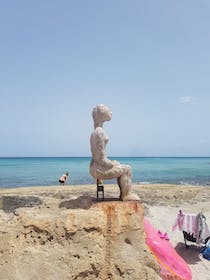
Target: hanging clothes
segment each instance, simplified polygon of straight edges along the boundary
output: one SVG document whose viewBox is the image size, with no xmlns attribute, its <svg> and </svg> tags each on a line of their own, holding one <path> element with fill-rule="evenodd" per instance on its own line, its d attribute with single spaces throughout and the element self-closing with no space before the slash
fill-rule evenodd
<svg viewBox="0 0 210 280">
<path fill-rule="evenodd" d="M 190 213 L 184 214 L 181 209 L 179 212 L 176 219 L 174 224 L 172 228 L 172 231 L 181 230 L 179 231 L 184 231 L 192 235 L 196 238 L 196 243 L 201 243 L 210 235 L 210 231 L 206 223 L 206 219 L 202 212 L 196 215 L 194 214 L 188 214 Z"/>
</svg>

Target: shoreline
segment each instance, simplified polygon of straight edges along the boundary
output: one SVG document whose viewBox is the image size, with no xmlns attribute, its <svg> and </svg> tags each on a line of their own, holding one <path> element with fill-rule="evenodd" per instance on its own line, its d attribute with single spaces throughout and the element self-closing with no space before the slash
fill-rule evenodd
<svg viewBox="0 0 210 280">
<path fill-rule="evenodd" d="M 199 184 L 183 183 L 184 182 L 178 183 L 159 183 L 153 182 L 155 183 L 147 182 L 133 182 L 132 185 L 132 187 L 137 188 L 135 187 L 142 186 L 166 186 L 189 187 L 203 187 L 210 188 L 210 183 L 203 184 Z M 58 184 L 40 185 L 33 185 L 15 186 L 0 186 L 0 191 L 2 190 L 11 189 L 15 190 L 16 189 L 36 188 L 44 188 L 59 187 L 61 186 L 57 183 Z M 63 187 L 76 187 L 89 186 L 91 187 L 97 185 L 92 182 L 90 183 L 84 183 L 86 184 L 81 183 L 75 184 L 68 183 Z M 114 186 L 118 187 L 117 182 L 107 182 L 109 183 L 104 182 L 104 185 L 109 186 Z"/>
<path fill-rule="evenodd" d="M 61 188 L 70 187 L 92 187 L 97 185 L 93 183 L 88 183 L 84 184 L 80 183 L 81 184 L 66 184 L 63 186 L 58 185 L 60 184 L 42 185 L 29 185 L 17 187 L 0 187 L 0 190 L 11 189 L 17 189 L 36 188 L 44 188 L 63 187 Z M 164 186 L 162 187 L 170 186 L 175 187 L 173 186 L 190 187 L 204 187 L 210 188 L 210 183 L 208 184 L 196 184 L 170 183 L 153 183 L 141 182 L 139 183 L 132 183 L 132 187 L 137 188 L 135 187 L 141 186 L 139 187 L 148 186 L 155 186 L 159 187 Z M 109 187 L 118 187 L 117 183 L 108 183 L 104 182 L 104 186 L 105 185 Z"/>
</svg>

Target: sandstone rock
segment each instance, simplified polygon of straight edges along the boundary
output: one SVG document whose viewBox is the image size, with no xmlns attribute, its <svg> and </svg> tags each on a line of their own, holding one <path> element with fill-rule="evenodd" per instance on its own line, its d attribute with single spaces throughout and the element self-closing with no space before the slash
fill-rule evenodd
<svg viewBox="0 0 210 280">
<path fill-rule="evenodd" d="M 36 280 L 45 279 L 54 280 L 85 279 L 89 280 L 94 279 L 133 279 L 150 280 L 159 279 L 159 268 L 147 247 L 145 243 L 145 236 L 143 226 L 143 208 L 141 204 L 137 202 L 105 202 L 95 203 L 88 209 L 74 208 L 59 208 L 59 204 L 53 208 L 21 208 L 18 212 L 18 216 L 14 215 L 5 226 L 5 220 L 0 220 L 0 279 L 11 280 Z"/>
</svg>

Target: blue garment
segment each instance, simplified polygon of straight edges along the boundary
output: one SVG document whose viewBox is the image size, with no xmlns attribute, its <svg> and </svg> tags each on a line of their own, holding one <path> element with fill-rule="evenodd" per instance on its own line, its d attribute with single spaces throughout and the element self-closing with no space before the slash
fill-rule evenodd
<svg viewBox="0 0 210 280">
<path fill-rule="evenodd" d="M 202 252 L 203 257 L 208 260 L 210 260 L 210 247 L 206 247 L 208 248 L 205 248 Z"/>
</svg>

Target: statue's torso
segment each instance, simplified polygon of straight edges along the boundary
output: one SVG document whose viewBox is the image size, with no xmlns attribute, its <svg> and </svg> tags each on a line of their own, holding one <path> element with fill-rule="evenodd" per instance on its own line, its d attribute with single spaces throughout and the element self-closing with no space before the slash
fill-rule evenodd
<svg viewBox="0 0 210 280">
<path fill-rule="evenodd" d="M 96 163 L 100 164 L 100 161 L 106 157 L 106 145 L 108 141 L 108 137 L 106 135 L 104 131 L 101 127 L 97 127 L 93 132 L 91 135 L 90 142 L 92 157 L 93 161 L 98 162 Z"/>
</svg>

